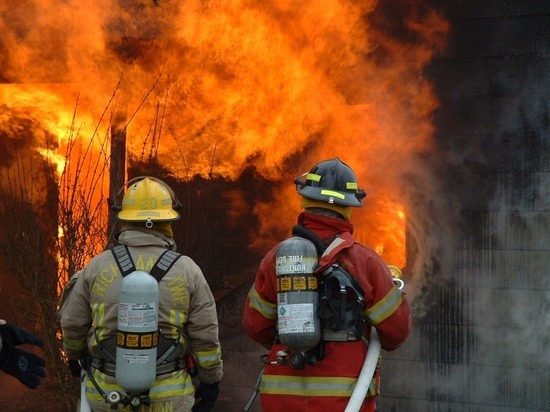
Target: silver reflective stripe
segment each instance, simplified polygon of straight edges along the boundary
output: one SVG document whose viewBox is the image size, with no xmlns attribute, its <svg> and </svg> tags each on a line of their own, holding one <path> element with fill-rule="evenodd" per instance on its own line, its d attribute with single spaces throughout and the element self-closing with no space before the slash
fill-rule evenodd
<svg viewBox="0 0 550 412">
<path fill-rule="evenodd" d="M 127 250 L 125 245 L 117 245 L 113 247 L 113 251 L 116 257 L 117 262 L 122 270 L 122 275 L 126 274 L 134 269 L 134 264 Z"/>
<path fill-rule="evenodd" d="M 157 267 L 164 271 L 167 271 L 171 266 L 174 262 L 176 260 L 180 257 L 179 253 L 173 251 L 167 250 L 162 256 L 159 262 L 157 262 Z"/>
</svg>

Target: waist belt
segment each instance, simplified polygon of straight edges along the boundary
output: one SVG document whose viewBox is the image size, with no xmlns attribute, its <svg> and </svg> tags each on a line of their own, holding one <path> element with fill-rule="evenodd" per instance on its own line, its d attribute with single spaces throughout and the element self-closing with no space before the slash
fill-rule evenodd
<svg viewBox="0 0 550 412">
<path fill-rule="evenodd" d="M 179 370 L 186 369 L 186 363 L 184 359 L 179 359 L 174 361 L 161 364 L 156 366 L 156 376 L 174 372 Z M 117 364 L 108 362 L 98 358 L 93 357 L 92 360 L 91 366 L 96 369 L 103 373 L 115 377 L 116 365 Z"/>
<path fill-rule="evenodd" d="M 161 337 L 158 347 L 157 356 L 156 376 L 181 370 L 186 368 L 185 356 L 189 353 L 188 345 L 183 345 L 176 340 L 163 338 Z M 92 361 L 91 366 L 110 376 L 115 376 L 116 364 L 116 336 L 113 336 L 103 341 L 96 347 L 96 351 L 92 356 Z"/>
</svg>

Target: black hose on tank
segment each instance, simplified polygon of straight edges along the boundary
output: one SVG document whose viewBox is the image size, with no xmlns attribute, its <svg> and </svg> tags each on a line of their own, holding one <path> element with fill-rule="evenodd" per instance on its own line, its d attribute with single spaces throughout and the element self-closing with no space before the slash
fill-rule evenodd
<svg viewBox="0 0 550 412">
<path fill-rule="evenodd" d="M 319 256 L 323 255 L 324 251 L 326 250 L 327 246 L 324 241 L 320 238 L 314 233 L 301 225 L 297 225 L 293 227 L 292 231 L 292 235 L 302 237 L 309 240 L 313 242 L 315 246 Z"/>
</svg>

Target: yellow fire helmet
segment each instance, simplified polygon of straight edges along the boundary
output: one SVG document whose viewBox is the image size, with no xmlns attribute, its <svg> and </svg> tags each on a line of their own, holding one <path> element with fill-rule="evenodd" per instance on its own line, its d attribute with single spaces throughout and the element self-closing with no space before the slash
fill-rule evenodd
<svg viewBox="0 0 550 412">
<path fill-rule="evenodd" d="M 392 277 L 399 279 L 403 278 L 402 277 L 402 273 L 401 269 L 394 265 L 387 265 L 390 270 Z"/>
<path fill-rule="evenodd" d="M 402 278 L 402 273 L 401 269 L 394 265 L 387 265 L 391 273 L 395 286 L 402 290 L 404 288 L 405 284 Z"/>
<path fill-rule="evenodd" d="M 175 198 L 174 193 L 171 188 L 159 179 L 148 176 L 143 176 L 129 180 L 129 185 L 123 197 L 121 208 L 117 215 L 117 219 L 122 222 L 166 222 L 178 220 L 180 216 L 176 210 L 174 203 L 176 203 L 176 208 L 180 206 Z"/>
</svg>

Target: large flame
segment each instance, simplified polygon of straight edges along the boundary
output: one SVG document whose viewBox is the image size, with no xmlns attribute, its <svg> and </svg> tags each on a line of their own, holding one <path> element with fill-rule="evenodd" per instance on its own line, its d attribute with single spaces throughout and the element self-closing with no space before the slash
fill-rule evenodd
<svg viewBox="0 0 550 412">
<path fill-rule="evenodd" d="M 419 41 L 402 43 L 372 28 L 369 20 L 378 5 L 376 1 L 327 0 L 323 1 L 263 1 L 98 0 L 93 2 L 78 0 L 5 0 L 0 3 L 1 56 L 0 87 L 2 119 L 12 119 L 14 113 L 32 120 L 51 137 L 34 133 L 35 145 L 61 171 L 67 167 L 66 149 L 78 136 L 82 150 L 93 150 L 95 158 L 109 155 L 104 139 L 115 116 L 122 117 L 122 125 L 127 131 L 127 147 L 131 155 L 139 159 L 147 147 L 154 147 L 161 162 L 182 180 L 199 176 L 237 180 L 246 168 L 252 168 L 277 188 L 270 201 L 256 204 L 254 210 L 261 222 L 257 247 L 268 245 L 275 225 L 292 224 L 299 209 L 292 179 L 323 158 L 339 157 L 354 169 L 361 185 L 368 193 L 363 209 L 353 210 L 352 221 L 357 224 L 357 238 L 377 249 L 389 263 L 404 267 L 407 190 L 403 179 L 418 154 L 429 150 L 432 130 L 431 115 L 437 103 L 428 82 L 420 75 L 438 48 L 447 28 L 442 18 L 433 13 L 411 17 L 407 27 Z M 1 138 L 25 139 L 24 135 L 7 128 Z"/>
</svg>

